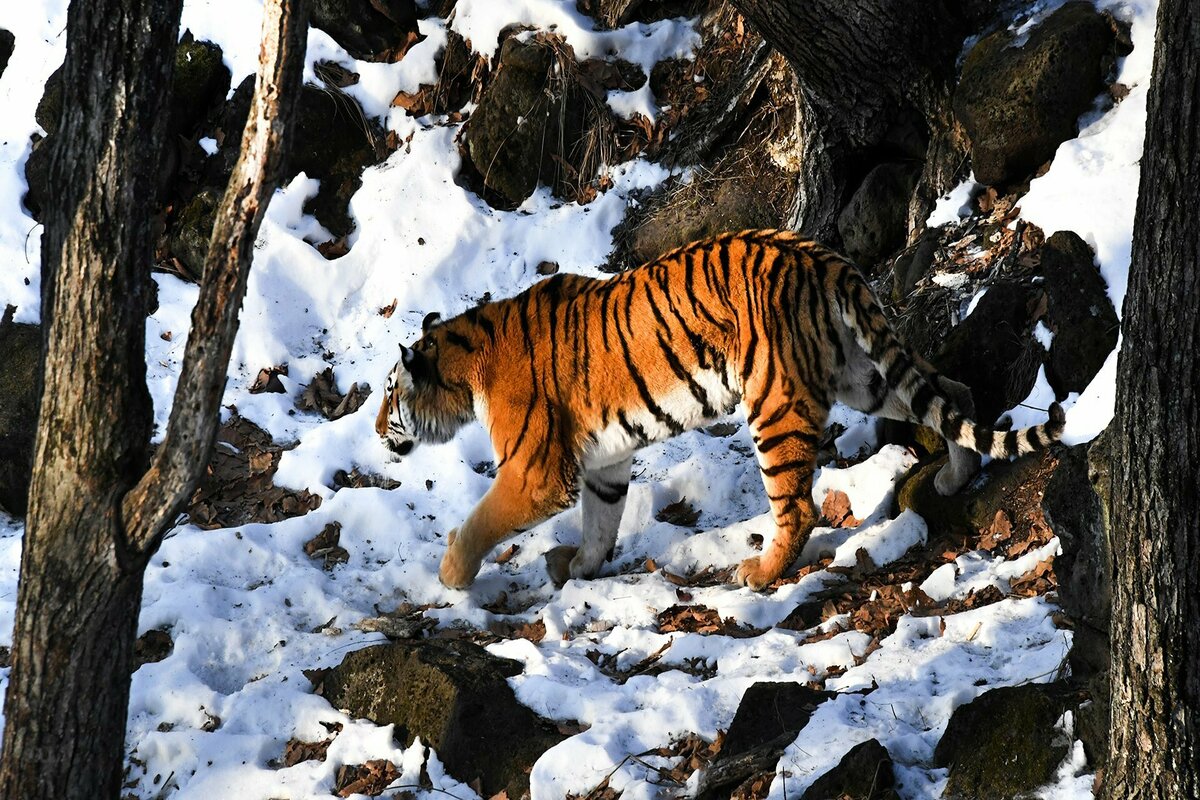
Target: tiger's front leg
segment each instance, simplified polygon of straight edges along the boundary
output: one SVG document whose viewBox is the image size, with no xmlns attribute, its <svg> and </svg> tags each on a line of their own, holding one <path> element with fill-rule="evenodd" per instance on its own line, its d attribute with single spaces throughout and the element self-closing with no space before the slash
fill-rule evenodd
<svg viewBox="0 0 1200 800">
<path fill-rule="evenodd" d="M 740 564 L 736 574 L 736 582 L 760 592 L 783 575 L 800 554 L 818 517 L 812 498 L 812 487 L 817 448 L 824 417 L 818 422 L 795 410 L 794 404 L 790 402 L 774 410 L 760 410 L 754 417 L 751 428 L 766 491 L 775 524 L 775 532 L 762 555 L 746 559 Z"/>
<path fill-rule="evenodd" d="M 534 469 L 525 464 L 509 463 L 501 467 L 492 486 L 457 530 L 451 532 L 447 549 L 439 568 L 439 579 L 446 587 L 462 590 L 472 583 L 488 553 L 500 542 L 547 519 L 570 505 L 570 495 L 547 474 L 546 464 Z"/>
</svg>

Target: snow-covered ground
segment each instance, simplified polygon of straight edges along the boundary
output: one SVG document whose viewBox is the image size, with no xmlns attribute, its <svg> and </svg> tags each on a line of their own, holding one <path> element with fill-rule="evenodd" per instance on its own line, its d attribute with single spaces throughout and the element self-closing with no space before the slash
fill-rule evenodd
<svg viewBox="0 0 1200 800">
<path fill-rule="evenodd" d="M 127 743 L 139 796 L 266 798 L 328 796 L 338 765 L 387 757 L 403 769 L 399 784 L 414 785 L 424 760 L 437 788 L 463 799 L 475 794 L 445 774 L 426 748 L 397 746 L 389 729 L 350 719 L 313 694 L 300 670 L 337 664 L 346 652 L 383 638 L 354 630 L 353 623 L 404 602 L 446 604 L 427 613 L 442 625 L 485 627 L 497 617 L 482 608 L 507 593 L 507 606 L 526 609 L 509 621 L 542 619 L 548 633 L 538 645 L 518 638 L 489 648 L 526 664 L 512 683 L 520 699 L 543 715 L 591 726 L 545 754 L 531 773 L 535 799 L 586 791 L 608 775 L 627 800 L 662 796 L 653 771 L 627 758 L 692 732 L 710 738 L 729 725 L 744 689 L 760 680 L 825 680 L 831 690 L 879 686 L 870 695 L 846 694 L 823 705 L 781 761 L 770 797 L 795 797 L 857 742 L 877 737 L 894 757 L 903 798 L 939 797 L 947 774 L 931 766 L 933 749 L 954 708 L 992 687 L 1054 679 L 1066 658 L 1071 636 L 1051 623 L 1052 606 L 1040 598 L 1007 600 L 951 616 L 901 619 L 896 632 L 868 655 L 869 636 L 853 631 L 806 644 L 807 634 L 775 628 L 752 638 L 658 632 L 657 613 L 679 602 L 674 584 L 639 567 L 648 557 L 675 574 L 732 565 L 751 554 L 750 534 L 771 535 L 764 493 L 745 427 L 726 438 L 694 431 L 639 454 L 614 562 L 599 579 L 552 588 L 541 560 L 545 550 L 579 540 L 580 512 L 570 511 L 514 539 L 519 552 L 504 565 L 488 562 L 469 592 L 445 590 L 435 578 L 447 533 L 490 485 L 476 466 L 494 459 L 485 433 L 476 425 L 445 446 L 419 448 L 398 464 L 389 462 L 372 429 L 374 407 L 400 343 L 415 339 L 424 313 L 463 311 L 486 293 L 509 296 L 535 282 L 538 262 L 555 261 L 562 270 L 597 275 L 631 191 L 663 181 L 665 170 L 642 160 L 612 169 L 614 188 L 586 207 L 560 202 L 541 189 L 516 212 L 495 211 L 455 183 L 457 127 L 388 108 L 393 95 L 434 77 L 433 57 L 446 37 L 443 22 L 421 22 L 426 38 L 395 66 L 354 62 L 321 31 L 311 32 L 309 62 L 332 56 L 363 75 L 354 96 L 410 144 L 368 172 L 350 207 L 358 225 L 348 256 L 328 262 L 303 240 L 318 228 L 301 208 L 318 184 L 302 176 L 276 194 L 261 232 L 224 400 L 283 442 L 300 442 L 284 455 L 276 481 L 323 497 L 319 510 L 281 523 L 205 531 L 186 524 L 173 531 L 149 567 L 140 629 L 169 628 L 175 651 L 134 674 Z M 1133 23 L 1134 53 L 1119 67 L 1130 96 L 1061 147 L 1052 167 L 1021 202 L 1025 217 L 1051 231 L 1069 227 L 1093 244 L 1115 303 L 1124 295 L 1153 40 L 1154 0 L 1101 4 Z M 44 82 L 64 53 L 65 0 L 42 0 L 0 8 L 0 26 L 16 33 L 16 49 L 0 87 L 0 301 L 18 305 L 17 321 L 38 320 L 39 229 L 20 206 L 34 112 Z M 852 564 L 860 546 L 881 566 L 926 540 L 925 522 L 911 512 L 888 519 L 892 487 L 913 457 L 887 446 L 860 465 L 822 471 L 813 493 L 819 503 L 831 487 L 848 493 L 859 528 L 816 531 L 806 554 Z M 669 21 L 597 35 L 570 0 L 459 0 L 455 26 L 488 42 L 502 23 L 556 24 L 580 53 L 614 48 L 642 63 L 689 52 L 697 38 L 689 21 Z M 195 287 L 158 274 L 160 306 L 146 330 L 149 382 L 161 431 L 179 370 Z M 253 0 L 186 0 L 183 27 L 222 45 L 236 84 L 255 67 L 260 5 Z M 728 585 L 692 589 L 693 601 L 755 627 L 769 627 L 836 576 L 821 570 L 766 596 Z M 1057 551 L 1057 540 L 1012 562 L 970 553 L 926 582 L 928 594 L 943 599 L 1014 579 Z M 342 392 L 357 380 L 377 389 L 365 409 L 333 422 L 295 409 L 295 398 L 315 373 L 332 364 Z M 1116 353 L 1067 417 L 1074 441 L 1087 440 L 1111 417 Z M 0 517 L 0 644 L 8 644 L 13 617 L 21 525 Z M 638 662 L 670 643 L 662 662 L 693 667 L 614 683 L 586 656 L 589 649 L 615 655 L 617 667 Z M 303 543 L 336 520 L 351 560 L 328 573 L 303 553 Z M 322 739 L 331 720 L 344 724 L 324 760 L 273 769 L 287 739 Z M 1077 743 L 1045 797 L 1089 797 L 1091 781 Z M 392 491 L 330 488 L 335 470 L 357 467 L 401 481 Z M 699 533 L 654 519 L 657 511 L 684 497 L 699 511 Z M 284 394 L 247 392 L 259 368 L 288 363 Z M 851 427 L 841 443 L 851 451 L 872 438 L 872 423 L 839 410 Z M 609 98 L 617 111 L 647 107 L 650 95 Z M 378 312 L 395 299 L 393 316 Z"/>
</svg>

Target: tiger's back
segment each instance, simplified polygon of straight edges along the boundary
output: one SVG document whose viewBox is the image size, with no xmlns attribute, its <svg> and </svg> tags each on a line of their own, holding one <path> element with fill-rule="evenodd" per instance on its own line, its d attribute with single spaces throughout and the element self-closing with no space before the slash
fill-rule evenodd
<svg viewBox="0 0 1200 800">
<path fill-rule="evenodd" d="M 557 580 L 594 575 L 614 543 L 635 449 L 702 425 L 742 404 L 752 434 L 777 530 L 763 556 L 741 563 L 737 580 L 760 590 L 780 576 L 795 559 L 817 517 L 810 494 L 817 444 L 835 399 L 873 414 L 928 423 L 948 437 L 952 458 L 937 480 L 940 491 L 956 491 L 978 467 L 978 449 L 999 457 L 1047 445 L 1061 431 L 1061 411 L 1044 426 L 1001 436 L 970 421 L 970 393 L 936 373 L 897 340 L 865 280 L 853 265 L 829 249 L 784 231 L 744 231 L 681 247 L 648 264 L 608 280 L 558 274 L 512 299 L 486 304 L 450 320 L 433 324 L 393 371 L 376 426 L 386 441 L 397 432 L 388 422 L 408 416 L 414 439 L 440 440 L 474 416 L 488 428 L 497 454 L 497 481 L 462 527 L 442 564 L 441 577 L 451 587 L 469 584 L 487 550 L 507 536 L 571 505 L 582 495 L 584 518 L 583 544 L 568 560 L 551 566 Z"/>
</svg>

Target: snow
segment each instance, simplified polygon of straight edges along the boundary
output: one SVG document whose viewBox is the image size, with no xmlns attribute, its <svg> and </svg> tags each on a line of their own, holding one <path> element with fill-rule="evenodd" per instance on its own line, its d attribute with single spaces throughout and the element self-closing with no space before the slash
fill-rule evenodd
<svg viewBox="0 0 1200 800">
<path fill-rule="evenodd" d="M 434 56 L 446 40 L 446 22 L 421 22 L 422 41 L 397 65 L 354 61 L 320 30 L 309 34 L 309 63 L 331 57 L 363 76 L 350 93 L 408 144 L 366 174 L 350 208 L 358 224 L 348 256 L 328 262 L 308 244 L 330 238 L 302 208 L 319 184 L 302 174 L 275 194 L 261 231 L 223 400 L 283 442 L 299 444 L 283 456 L 276 482 L 321 495 L 322 507 L 301 518 L 206 531 L 185 524 L 173 530 L 147 569 L 140 629 L 168 628 L 175 643 L 171 656 L 134 673 L 127 736 L 134 796 L 187 798 L 328 796 L 338 765 L 388 757 L 402 769 L 399 785 L 415 785 L 423 763 L 436 790 L 471 799 L 473 791 L 447 775 L 428 747 L 395 743 L 391 729 L 352 719 L 313 694 L 301 670 L 337 664 L 345 653 L 383 639 L 351 626 L 403 602 L 446 604 L 426 613 L 444 627 L 542 620 L 548 633 L 541 643 L 511 640 L 489 648 L 526 666 L 511 683 L 521 701 L 548 717 L 590 725 L 541 757 L 531 773 L 536 800 L 588 790 L 607 774 L 626 799 L 661 797 L 655 773 L 625 756 L 663 746 L 687 732 L 711 738 L 730 723 L 744 689 L 759 680 L 819 680 L 842 694 L 820 707 L 781 761 L 770 797 L 794 797 L 861 740 L 878 737 L 896 761 L 902 798 L 938 798 L 947 774 L 930 766 L 932 752 L 954 709 L 991 687 L 1054 679 L 1070 646 L 1070 634 L 1052 623 L 1053 606 L 1042 598 L 1010 599 L 955 615 L 901 618 L 894 634 L 868 655 L 866 634 L 850 631 L 813 643 L 810 633 L 773 629 L 751 638 L 658 631 L 657 614 L 681 600 L 664 574 L 730 566 L 755 553 L 752 536 L 771 537 L 772 523 L 746 426 L 727 437 L 695 431 L 639 452 L 614 561 L 594 580 L 551 586 L 541 558 L 548 549 L 580 539 L 580 513 L 574 509 L 512 539 L 521 549 L 506 565 L 487 561 L 470 591 L 448 591 L 436 579 L 446 536 L 491 484 L 475 467 L 494 458 L 483 429 L 473 425 L 448 445 L 422 447 L 393 464 L 373 432 L 373 410 L 400 343 L 414 340 L 425 312 L 458 313 L 485 296 L 506 297 L 531 285 L 541 260 L 596 277 L 633 192 L 664 181 L 668 172 L 643 160 L 611 168 L 614 187 L 587 206 L 560 202 L 542 188 L 511 213 L 492 209 L 456 184 L 458 127 L 389 108 L 393 96 L 434 80 Z M 1135 51 L 1119 67 L 1132 92 L 1120 105 L 1086 125 L 1021 201 L 1024 217 L 1047 230 L 1073 229 L 1096 247 L 1100 271 L 1118 308 L 1124 293 L 1153 35 L 1153 3 L 1110 4 L 1117 16 L 1132 20 Z M 16 33 L 16 50 L 0 87 L 0 303 L 16 303 L 18 321 L 38 321 L 40 229 L 20 206 L 34 107 L 64 48 L 65 0 L 0 9 L 0 26 Z M 802 558 L 853 565 L 860 547 L 881 567 L 926 541 L 927 525 L 913 511 L 890 517 L 895 482 L 914 462 L 907 450 L 886 446 L 854 467 L 820 469 L 812 496 L 819 505 L 831 489 L 847 493 L 858 527 L 815 530 Z M 459 0 L 451 26 L 491 56 L 501 27 L 523 21 L 564 35 L 580 57 L 617 52 L 647 70 L 660 58 L 690 57 L 699 40 L 693 20 L 673 20 L 598 32 L 570 0 Z M 148 383 L 161 436 L 178 375 L 196 287 L 156 274 L 160 306 L 147 325 Z M 261 4 L 255 0 L 186 0 L 182 27 L 222 45 L 236 85 L 256 67 Z M 817 570 L 767 596 L 729 585 L 690 588 L 693 600 L 745 625 L 766 629 L 842 576 Z M 1055 540 L 1014 560 L 968 552 L 936 570 L 920 587 L 934 599 L 960 598 L 989 585 L 1001 589 L 1059 550 Z M 365 382 L 376 390 L 363 410 L 333 422 L 294 408 L 303 386 L 331 365 L 341 391 Z M 1088 441 L 1111 419 L 1116 352 L 1089 387 L 1068 401 L 1067 441 Z M 0 644 L 13 624 L 22 524 L 0 515 Z M 274 770 L 288 738 L 324 739 L 323 721 L 343 724 L 325 760 Z M 1089 798 L 1092 778 L 1077 742 L 1043 797 Z M 336 520 L 351 560 L 327 573 L 303 553 L 303 543 Z M 598 671 L 586 652 L 609 653 L 625 669 L 669 644 L 660 661 L 675 669 L 618 683 Z M 876 447 L 875 421 L 839 406 L 831 417 L 847 428 L 836 444 L 844 456 Z M 332 488 L 333 473 L 357 467 L 401 482 L 395 490 Z M 1009 413 L 1019 426 L 1042 421 L 1050 399 L 1043 372 L 1026 403 Z M 656 511 L 684 497 L 700 512 L 699 533 L 655 520 Z M 929 225 L 955 221 L 976 187 L 971 180 L 939 202 Z M 247 392 L 259 368 L 287 363 L 284 395 Z M 610 94 L 616 112 L 655 114 L 652 92 Z M 524 612 L 506 617 L 483 609 L 503 593 Z M 395 300 L 396 312 L 385 319 L 377 310 Z"/>
</svg>

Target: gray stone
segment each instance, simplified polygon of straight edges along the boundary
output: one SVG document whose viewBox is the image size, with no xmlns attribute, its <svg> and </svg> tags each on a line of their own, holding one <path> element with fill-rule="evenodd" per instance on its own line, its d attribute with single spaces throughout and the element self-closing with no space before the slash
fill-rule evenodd
<svg viewBox="0 0 1200 800">
<path fill-rule="evenodd" d="M 430 639 L 369 647 L 350 654 L 323 678 L 324 695 L 333 706 L 381 725 L 394 724 L 396 738 L 407 745 L 419 736 L 424 744 L 433 747 L 450 774 L 467 783 L 479 778 L 485 798 L 503 791 L 514 799 L 529 795 L 529 769 L 539 756 L 566 737 L 518 702 L 506 679 L 520 673 L 521 663 L 492 655 L 478 645 L 462 640 Z"/>
<path fill-rule="evenodd" d="M 1030 31 L 1023 45 L 1006 29 L 982 38 L 968 53 L 954 100 L 954 112 L 966 129 L 971 140 L 972 165 L 976 179 L 989 186 L 1021 183 L 1052 158 L 1059 144 L 1076 136 L 1078 116 L 1091 109 L 1097 96 L 1101 94 L 1116 42 L 1112 24 L 1089 3 L 1073 2 L 1061 7 Z"/>
<path fill-rule="evenodd" d="M 904 245 L 907 232 L 907 208 L 921 170 L 920 164 L 890 162 L 878 165 L 868 173 L 838 217 L 837 226 L 843 241 L 844 253 L 864 268 L 869 268 Z"/>
</svg>

